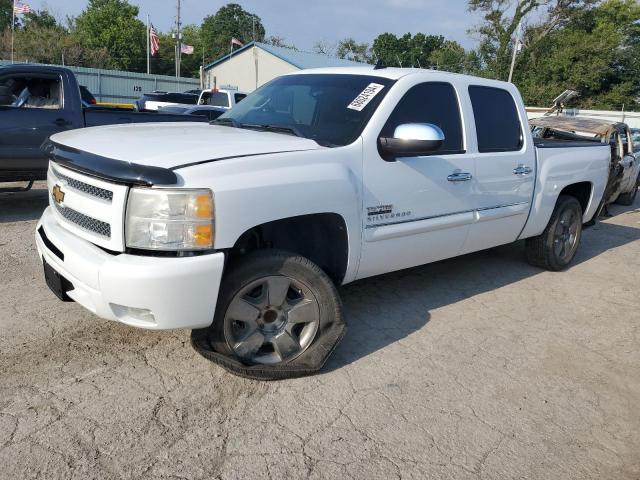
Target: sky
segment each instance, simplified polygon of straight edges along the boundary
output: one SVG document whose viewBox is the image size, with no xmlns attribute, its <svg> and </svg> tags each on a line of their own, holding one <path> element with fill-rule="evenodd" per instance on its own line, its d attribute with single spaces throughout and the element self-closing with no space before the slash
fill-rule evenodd
<svg viewBox="0 0 640 480">
<path fill-rule="evenodd" d="M 468 13 L 466 0 L 233 0 L 246 10 L 260 17 L 268 35 L 279 35 L 300 49 L 309 51 L 317 41 L 323 41 L 331 45 L 346 37 L 353 37 L 359 42 L 371 42 L 379 33 L 390 32 L 395 34 L 414 33 L 439 34 L 458 42 L 466 48 L 476 47 L 477 41 L 466 32 L 478 22 L 478 16 Z M 129 3 L 139 6 L 142 21 L 149 13 L 152 24 L 162 31 L 169 31 L 175 23 L 176 9 L 176 0 L 129 0 Z M 182 0 L 182 24 L 200 24 L 205 16 L 213 14 L 222 6 L 230 2 L 221 0 Z M 56 18 L 63 19 L 68 15 L 78 15 L 87 5 L 87 0 L 22 0 L 36 10 L 46 7 Z"/>
</svg>

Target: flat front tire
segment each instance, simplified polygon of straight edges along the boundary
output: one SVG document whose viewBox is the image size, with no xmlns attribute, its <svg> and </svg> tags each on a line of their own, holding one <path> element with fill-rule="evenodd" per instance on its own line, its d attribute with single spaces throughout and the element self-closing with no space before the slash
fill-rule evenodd
<svg viewBox="0 0 640 480">
<path fill-rule="evenodd" d="M 334 284 L 322 269 L 305 257 L 277 250 L 265 250 L 252 253 L 231 264 L 224 277 L 213 322 L 206 332 L 208 343 L 213 351 L 232 361 L 222 365 L 242 375 L 265 379 L 284 378 L 306 374 L 319 369 L 342 336 L 344 324 L 340 299 Z M 337 329 L 339 334 L 332 333 Z"/>
<path fill-rule="evenodd" d="M 574 257 L 581 239 L 583 215 L 582 208 L 577 199 L 571 196 L 561 195 L 558 199 L 550 220 L 547 226 L 541 235 L 526 239 L 526 252 L 528 261 L 533 265 L 553 271 L 558 271 L 564 269 L 570 264 Z"/>
</svg>

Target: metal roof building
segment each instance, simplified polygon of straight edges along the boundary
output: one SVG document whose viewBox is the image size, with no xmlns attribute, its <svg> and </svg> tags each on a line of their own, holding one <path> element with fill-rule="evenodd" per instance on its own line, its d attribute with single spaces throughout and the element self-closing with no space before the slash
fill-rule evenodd
<svg viewBox="0 0 640 480">
<path fill-rule="evenodd" d="M 228 86 L 249 92 L 278 76 L 302 69 L 344 66 L 362 66 L 362 63 L 315 53 L 305 52 L 283 47 L 279 47 L 259 42 L 250 42 L 242 47 L 216 60 L 205 67 L 205 83 L 210 87 L 222 88 Z"/>
</svg>

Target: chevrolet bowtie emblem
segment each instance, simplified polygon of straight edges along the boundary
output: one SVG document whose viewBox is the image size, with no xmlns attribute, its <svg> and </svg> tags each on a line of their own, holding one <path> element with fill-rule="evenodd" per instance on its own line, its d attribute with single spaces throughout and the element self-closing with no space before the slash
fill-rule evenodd
<svg viewBox="0 0 640 480">
<path fill-rule="evenodd" d="M 52 196 L 55 202 L 59 204 L 64 200 L 65 195 L 66 194 L 62 191 L 60 186 L 56 184 L 53 188 L 52 191 Z"/>
</svg>

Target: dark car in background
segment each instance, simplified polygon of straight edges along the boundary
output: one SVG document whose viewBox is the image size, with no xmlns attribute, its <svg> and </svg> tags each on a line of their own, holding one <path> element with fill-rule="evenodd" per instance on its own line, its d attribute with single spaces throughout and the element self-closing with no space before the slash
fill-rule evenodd
<svg viewBox="0 0 640 480">
<path fill-rule="evenodd" d="M 82 98 L 82 91 L 73 72 L 62 67 L 26 64 L 17 64 L 0 68 L 0 182 L 29 181 L 46 179 L 48 160 L 45 153 L 41 148 L 51 135 L 66 130 L 95 126 L 129 123 L 168 122 L 204 122 L 210 119 L 204 116 L 151 112 L 135 112 L 130 110 L 109 108 L 94 105 Z"/>
</svg>

